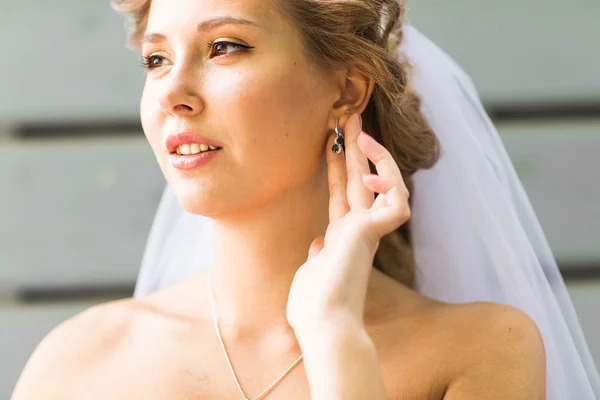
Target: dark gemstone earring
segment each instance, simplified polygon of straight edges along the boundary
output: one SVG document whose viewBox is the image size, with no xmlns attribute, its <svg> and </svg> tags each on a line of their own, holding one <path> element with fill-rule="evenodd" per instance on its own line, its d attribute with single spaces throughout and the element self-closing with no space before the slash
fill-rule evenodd
<svg viewBox="0 0 600 400">
<path fill-rule="evenodd" d="M 335 143 L 332 147 L 332 152 L 338 154 L 345 150 L 344 141 L 344 132 L 339 130 L 339 116 L 336 121 L 336 125 L 335 129 L 336 137 L 334 140 Z"/>
</svg>

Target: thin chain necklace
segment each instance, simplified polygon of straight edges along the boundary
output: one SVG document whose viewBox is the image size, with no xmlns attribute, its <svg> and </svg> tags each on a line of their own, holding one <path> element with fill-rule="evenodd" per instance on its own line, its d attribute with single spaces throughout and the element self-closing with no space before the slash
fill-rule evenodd
<svg viewBox="0 0 600 400">
<path fill-rule="evenodd" d="M 211 276 L 209 276 L 208 280 L 210 300 L 214 324 L 220 344 L 227 361 L 231 373 L 243 400 L 258 400 L 263 398 L 275 388 L 292 370 L 295 367 L 302 361 L 304 355 L 300 355 L 298 359 L 283 372 L 278 379 L 257 396 L 252 399 L 248 398 L 244 392 L 239 381 L 224 343 L 219 325 L 218 316 L 216 308 Z"/>
</svg>

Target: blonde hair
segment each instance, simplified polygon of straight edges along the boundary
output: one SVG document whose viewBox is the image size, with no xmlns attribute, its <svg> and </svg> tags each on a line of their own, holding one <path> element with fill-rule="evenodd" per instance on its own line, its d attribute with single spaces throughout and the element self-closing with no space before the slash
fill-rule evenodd
<svg viewBox="0 0 600 400">
<path fill-rule="evenodd" d="M 388 149 L 399 166 L 408 188 L 412 192 L 412 176 L 417 170 L 431 168 L 439 159 L 439 143 L 433 131 L 420 111 L 420 99 L 409 87 L 408 77 L 409 63 L 399 61 L 398 49 L 403 35 L 403 20 L 405 9 L 404 0 L 275 0 L 275 3 L 283 14 L 295 23 L 304 43 L 307 56 L 323 68 L 342 69 L 351 66 L 358 69 L 375 82 L 372 96 L 362 115 L 363 129 Z M 416 268 L 413 254 L 409 221 L 395 231 L 381 239 L 374 261 L 375 267 L 400 282 L 410 287 L 414 286 Z M 112 4 L 117 11 L 128 16 L 130 23 L 129 46 L 138 50 L 147 24 L 151 0 L 123 0 Z"/>
</svg>

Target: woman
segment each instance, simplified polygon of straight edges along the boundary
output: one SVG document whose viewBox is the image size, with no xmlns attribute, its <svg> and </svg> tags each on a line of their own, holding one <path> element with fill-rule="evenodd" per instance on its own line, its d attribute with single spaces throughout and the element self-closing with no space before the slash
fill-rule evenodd
<svg viewBox="0 0 600 400">
<path fill-rule="evenodd" d="M 144 0 L 119 3 L 120 10 L 132 13 L 137 24 L 131 39 L 140 46 L 149 72 L 141 107 L 143 127 L 163 172 L 185 211 L 211 218 L 214 240 L 214 260 L 210 269 L 148 296 L 96 306 L 55 329 L 35 351 L 15 391 L 14 398 L 181 398 L 384 399 L 522 399 L 545 398 L 545 353 L 536 323 L 517 308 L 483 302 L 455 305 L 431 299 L 415 291 L 415 266 L 412 251 L 423 243 L 410 243 L 408 190 L 414 171 L 433 167 L 438 157 L 438 141 L 420 111 L 418 98 L 407 86 L 407 65 L 397 62 L 396 50 L 403 6 L 393 1 L 267 1 L 225 2 L 214 0 Z"/>
</svg>

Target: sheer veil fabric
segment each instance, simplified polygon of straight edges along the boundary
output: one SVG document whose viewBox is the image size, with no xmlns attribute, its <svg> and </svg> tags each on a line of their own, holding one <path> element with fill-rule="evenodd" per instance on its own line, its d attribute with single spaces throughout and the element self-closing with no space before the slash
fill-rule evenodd
<svg viewBox="0 0 600 400">
<path fill-rule="evenodd" d="M 427 296 L 451 303 L 486 301 L 511 305 L 525 312 L 537 323 L 545 343 L 547 363 L 547 399 L 552 400 L 600 400 L 600 379 L 563 280 L 539 222 L 495 128 L 485 112 L 472 81 L 450 57 L 414 28 L 407 25 L 401 53 L 414 67 L 411 73 L 414 88 L 422 98 L 422 110 L 441 142 L 441 158 L 434 168 L 416 172 L 414 180 L 412 219 L 413 238 L 417 267 L 417 290 Z M 160 202 L 147 243 L 135 291 L 136 298 L 178 282 L 196 273 L 212 261 L 212 225 L 210 219 L 187 213 L 180 206 L 172 191 L 167 187 Z"/>
</svg>

